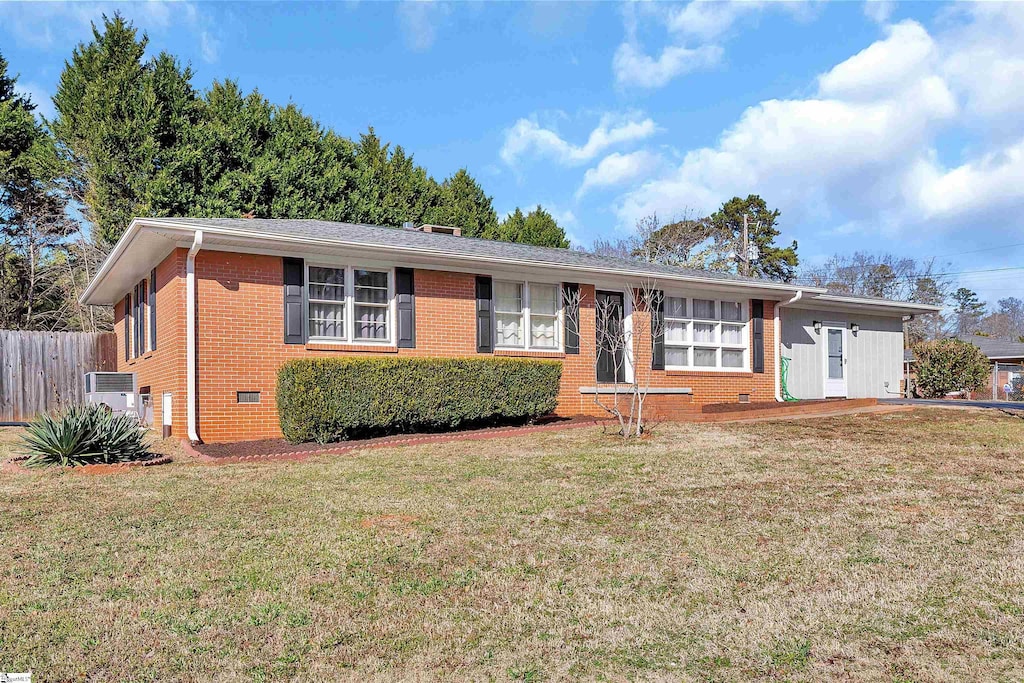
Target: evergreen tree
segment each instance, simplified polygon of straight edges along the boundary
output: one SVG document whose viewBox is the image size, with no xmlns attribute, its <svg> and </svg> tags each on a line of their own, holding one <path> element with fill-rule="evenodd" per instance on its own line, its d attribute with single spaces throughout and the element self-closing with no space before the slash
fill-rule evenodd
<svg viewBox="0 0 1024 683">
<path fill-rule="evenodd" d="M 148 181 L 155 173 L 159 154 L 158 126 L 162 115 L 153 82 L 154 62 L 143 62 L 148 39 L 116 13 L 112 19 L 103 16 L 103 31 L 93 25 L 93 42 L 80 44 L 73 52 L 71 61 L 66 63 L 54 101 L 57 112 L 52 128 L 71 165 L 72 186 L 80 191 L 86 217 L 92 223 L 97 239 L 107 243 L 115 242 L 133 217 L 144 212 Z"/>
<path fill-rule="evenodd" d="M 30 329 L 59 327 L 52 314 L 61 304 L 56 285 L 57 273 L 53 267 L 54 252 L 74 228 L 74 222 L 66 215 L 67 201 L 58 183 L 62 170 L 53 141 L 36 119 L 30 99 L 16 94 L 16 77 L 8 75 L 8 63 L 0 55 L 0 241 L 0 327 Z"/>
<path fill-rule="evenodd" d="M 960 287 L 953 293 L 952 298 L 955 305 L 954 311 L 955 321 L 955 333 L 960 335 L 976 333 L 980 328 L 980 322 L 985 312 L 985 305 L 974 291 L 964 287 Z"/>
<path fill-rule="evenodd" d="M 795 277 L 798 264 L 797 242 L 793 241 L 789 247 L 777 247 L 774 242 L 781 232 L 776 228 L 781 211 L 769 209 L 765 201 L 758 195 L 750 195 L 745 199 L 735 197 L 725 202 L 719 210 L 710 216 L 710 221 L 716 232 L 715 243 L 717 253 L 709 265 L 714 270 L 737 271 L 736 260 L 729 255 L 741 253 L 743 220 L 745 214 L 748 218 L 748 244 L 756 249 L 757 257 L 751 263 L 749 275 L 790 282 Z"/>
<path fill-rule="evenodd" d="M 557 248 L 568 248 L 569 242 L 563 230 L 551 214 L 538 205 L 535 209 L 525 216 L 518 207 L 498 226 L 494 239 L 505 241 Z"/>
<path fill-rule="evenodd" d="M 440 186 L 436 204 L 427 211 L 427 222 L 442 225 L 461 227 L 463 236 L 478 237 L 495 234 L 498 224 L 497 214 L 493 207 L 492 198 L 486 195 L 482 188 L 464 167 L 447 179 Z"/>
<path fill-rule="evenodd" d="M 388 226 L 399 226 L 408 221 L 424 223 L 429 209 L 438 202 L 439 187 L 423 168 L 415 164 L 411 155 L 407 155 L 401 146 L 396 146 L 392 152 L 389 144 L 382 143 L 371 127 L 366 134 L 361 135 L 355 151 L 355 186 L 352 198 L 351 221 Z"/>
</svg>

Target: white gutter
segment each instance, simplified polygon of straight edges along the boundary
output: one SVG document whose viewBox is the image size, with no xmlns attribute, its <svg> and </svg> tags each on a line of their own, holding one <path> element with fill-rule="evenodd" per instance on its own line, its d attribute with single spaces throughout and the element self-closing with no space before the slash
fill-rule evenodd
<svg viewBox="0 0 1024 683">
<path fill-rule="evenodd" d="M 193 243 L 188 252 L 186 266 L 186 343 L 187 387 L 187 432 L 189 440 L 193 443 L 199 443 L 199 438 L 197 428 L 197 375 L 198 371 L 196 359 L 196 294 L 195 271 L 195 257 L 202 247 L 203 239 L 203 230 L 195 230 Z"/>
<path fill-rule="evenodd" d="M 780 308 L 793 304 L 801 300 L 804 294 L 804 290 L 798 290 L 794 297 L 784 302 L 780 302 L 776 303 L 774 310 L 775 364 L 774 382 L 775 392 L 775 400 L 778 402 L 783 402 L 783 398 L 781 392 L 781 380 L 782 364 L 781 351 L 782 347 L 781 340 L 782 333 L 780 315 Z"/>
</svg>

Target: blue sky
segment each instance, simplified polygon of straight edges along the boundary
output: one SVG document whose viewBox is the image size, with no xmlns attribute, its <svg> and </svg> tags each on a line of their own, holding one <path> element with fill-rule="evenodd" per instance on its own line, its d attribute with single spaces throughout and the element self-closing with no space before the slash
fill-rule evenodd
<svg viewBox="0 0 1024 683">
<path fill-rule="evenodd" d="M 804 264 L 858 249 L 940 258 L 953 272 L 1024 266 L 1024 4 L 758 2 L 599 4 L 571 3 L 154 3 L 0 3 L 0 48 L 34 98 L 47 100 L 74 45 L 89 36 L 89 21 L 118 9 L 149 33 L 152 52 L 166 48 L 194 67 L 196 87 L 205 88 L 213 79 L 232 78 L 279 103 L 290 101 L 340 133 L 354 137 L 372 124 L 382 138 L 401 144 L 439 180 L 464 165 L 480 180 L 500 213 L 540 203 L 551 209 L 577 243 L 629 232 L 637 218 L 654 211 L 666 219 L 712 210 L 730 196 L 759 193 L 782 211 L 783 240 L 797 239 Z M 1023 269 L 958 276 L 987 299 L 1024 295 Z"/>
</svg>

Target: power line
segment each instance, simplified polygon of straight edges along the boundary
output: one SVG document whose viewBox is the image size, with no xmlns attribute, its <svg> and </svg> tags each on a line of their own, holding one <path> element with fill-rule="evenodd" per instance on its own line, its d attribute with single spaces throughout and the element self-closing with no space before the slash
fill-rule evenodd
<svg viewBox="0 0 1024 683">
<path fill-rule="evenodd" d="M 915 275 L 894 275 L 893 280 L 907 280 L 907 281 L 946 276 L 999 273 L 1008 273 L 1011 271 L 1017 271 L 1024 270 L 1024 266 L 958 271 L 953 271 L 934 273 L 927 272 Z M 797 282 L 801 281 L 805 284 L 813 284 L 811 278 L 805 277 L 803 278 L 797 278 Z M 870 268 L 874 268 L 884 264 L 876 264 L 872 265 L 864 265 L 856 267 Z M 853 266 L 840 268 L 840 271 L 851 268 Z"/>
<path fill-rule="evenodd" d="M 926 257 L 932 259 L 949 258 L 962 255 L 996 250 L 1003 249 L 1007 249 L 1020 247 L 1024 247 L 1024 243 L 1017 243 L 1014 244 L 990 247 L 966 251 L 963 251 L 949 254 Z"/>
</svg>

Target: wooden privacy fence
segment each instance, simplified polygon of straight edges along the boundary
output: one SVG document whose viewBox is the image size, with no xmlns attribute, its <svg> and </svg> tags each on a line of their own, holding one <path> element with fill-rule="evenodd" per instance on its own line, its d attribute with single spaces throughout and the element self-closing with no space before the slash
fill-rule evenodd
<svg viewBox="0 0 1024 683">
<path fill-rule="evenodd" d="M 84 402 L 84 374 L 93 371 L 116 371 L 116 341 L 114 333 L 46 332 L 0 330 L 0 422 L 26 421 L 38 414 L 73 404 Z"/>
</svg>

